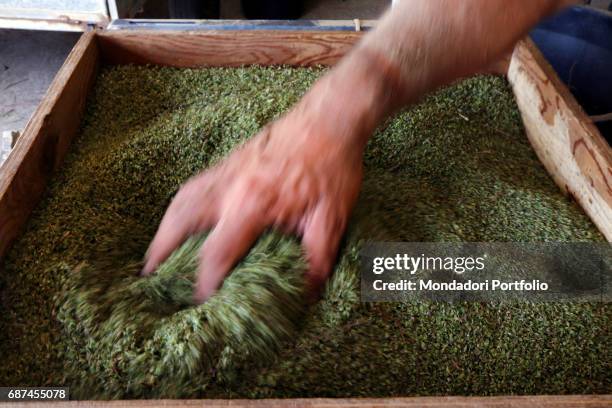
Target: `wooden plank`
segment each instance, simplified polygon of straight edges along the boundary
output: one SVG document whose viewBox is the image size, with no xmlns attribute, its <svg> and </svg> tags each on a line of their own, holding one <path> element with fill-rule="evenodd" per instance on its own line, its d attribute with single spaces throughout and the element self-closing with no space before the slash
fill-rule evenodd
<svg viewBox="0 0 612 408">
<path fill-rule="evenodd" d="M 0 28 L 26 30 L 62 31 L 71 32 L 82 32 L 86 31 L 90 28 L 87 23 L 79 20 L 61 19 L 49 19 L 45 20 L 39 19 L 15 18 L 0 17 Z"/>
<path fill-rule="evenodd" d="M 331 65 L 338 61 L 363 34 L 356 32 L 277 31 L 156 31 L 146 31 L 107 31 L 99 34 L 101 52 L 106 63 L 113 64 L 151 64 L 180 67 L 263 65 L 289 65 L 298 66 Z"/>
<path fill-rule="evenodd" d="M 561 189 L 571 196 L 579 203 L 608 241 L 612 241 L 612 151 L 610 147 L 531 40 L 523 40 L 517 46 L 513 54 L 508 73 L 508 78 L 511 84 L 521 113 L 528 137 L 539 158 Z"/>
<path fill-rule="evenodd" d="M 49 88 L 42 101 L 26 126 L 18 142 L 0 171 L 0 260 L 13 241 L 18 236 L 29 216 L 45 189 L 48 180 L 52 174 L 61 164 L 71 141 L 79 129 L 82 113 L 84 111 L 87 94 L 95 79 L 98 62 L 98 49 L 94 33 L 90 32 L 83 35 L 68 56 Z"/>
<path fill-rule="evenodd" d="M 574 395 L 572 396 L 507 396 L 485 397 L 424 397 L 402 398 L 352 398 L 344 399 L 322 398 L 296 399 L 229 400 L 140 400 L 104 401 L 41 402 L 7 403 L 4 407 L 14 407 L 43 408 L 59 406 L 67 406 L 73 408 L 139 408 L 143 407 L 184 408 L 202 407 L 213 408 L 269 408 L 287 407 L 298 408 L 359 408 L 372 407 L 441 408 L 445 407 L 456 408 L 483 408 L 487 407 L 502 408 L 606 408 L 612 407 L 612 395 Z"/>
<path fill-rule="evenodd" d="M 51 2 L 47 0 L 0 0 L 0 27 L 6 28 L 27 29 L 73 31 L 87 31 L 91 25 L 99 28 L 106 27 L 110 21 L 107 11 L 106 0 L 100 0 L 81 2 L 58 0 Z"/>
</svg>

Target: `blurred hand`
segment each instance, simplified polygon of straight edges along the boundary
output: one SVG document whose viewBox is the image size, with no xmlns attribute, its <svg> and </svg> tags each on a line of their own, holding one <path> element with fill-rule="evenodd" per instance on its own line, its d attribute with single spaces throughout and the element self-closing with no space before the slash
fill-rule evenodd
<svg viewBox="0 0 612 408">
<path fill-rule="evenodd" d="M 310 267 L 307 278 L 313 289 L 319 289 L 331 271 L 341 238 L 359 192 L 362 176 L 363 143 L 354 143 L 352 126 L 346 124 L 338 125 L 336 113 L 322 107 L 316 86 L 290 113 L 269 125 L 248 142 L 215 167 L 201 173 L 184 184 L 172 201 L 147 252 L 143 274 L 151 274 L 189 235 L 212 229 L 201 249 L 195 296 L 196 302 L 203 302 L 215 293 L 225 277 L 239 260 L 243 257 L 266 228 L 273 226 L 288 234 L 300 236 Z"/>
<path fill-rule="evenodd" d="M 201 303 L 213 294 L 236 263 L 244 256 L 261 233 L 270 226 L 301 237 L 310 267 L 308 278 L 314 289 L 320 287 L 329 273 L 348 219 L 358 195 L 362 176 L 362 158 L 365 145 L 377 125 L 396 110 L 419 99 L 428 92 L 462 77 L 489 70 L 506 73 L 507 61 L 487 67 L 510 51 L 517 40 L 541 19 L 574 0 L 542 0 L 527 2 L 512 2 L 485 0 L 462 2 L 449 13 L 448 0 L 417 0 L 410 2 L 401 2 L 382 18 L 376 30 L 369 34 L 334 68 L 317 83 L 290 113 L 270 125 L 219 165 L 191 179 L 179 191 L 167 211 L 148 251 L 143 274 L 151 274 L 190 234 L 213 229 L 202 247 L 195 297 Z"/>
</svg>

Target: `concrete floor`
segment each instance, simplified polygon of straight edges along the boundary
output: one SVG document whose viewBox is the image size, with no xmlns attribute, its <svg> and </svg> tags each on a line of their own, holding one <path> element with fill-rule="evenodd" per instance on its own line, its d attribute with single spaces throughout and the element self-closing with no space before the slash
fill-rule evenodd
<svg viewBox="0 0 612 408">
<path fill-rule="evenodd" d="M 39 103 L 55 75 L 79 37 L 79 33 L 65 33 L 0 29 L 0 134 L 5 131 L 22 130 Z"/>
</svg>

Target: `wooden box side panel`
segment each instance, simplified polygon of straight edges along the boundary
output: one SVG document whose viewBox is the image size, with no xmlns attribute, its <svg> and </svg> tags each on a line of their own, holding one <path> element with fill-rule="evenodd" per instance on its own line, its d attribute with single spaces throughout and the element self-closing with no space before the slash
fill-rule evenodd
<svg viewBox="0 0 612 408">
<path fill-rule="evenodd" d="M 612 404 L 612 397 L 608 395 L 580 395 L 552 396 L 542 395 L 540 396 L 502 396 L 480 397 L 460 397 L 452 396 L 388 398 L 315 398 L 246 400 L 242 399 L 190 400 L 144 400 L 98 401 L 44 402 L 26 402 L 10 404 L 8 406 L 31 408 L 45 408 L 51 405 L 63 404 L 69 407 L 96 408 L 139 408 L 148 407 L 171 408 L 198 408 L 202 407 L 213 408 L 279 408 L 283 407 L 300 408 L 368 408 L 373 407 L 392 408 L 491 408 L 609 408 Z"/>
<path fill-rule="evenodd" d="M 361 33 L 355 32 L 293 31 L 258 31 L 202 31 L 188 32 L 166 31 L 148 31 L 128 32 L 108 31 L 99 34 L 101 52 L 106 63 L 113 64 L 151 64 L 180 67 L 227 66 L 233 67 L 245 65 L 285 65 L 300 66 L 333 65 L 361 38 Z"/>
<path fill-rule="evenodd" d="M 78 131 L 88 92 L 94 81 L 99 60 L 97 42 L 94 33 L 87 33 L 82 35 L 55 77 L 41 103 L 29 121 L 18 142 L 0 171 L 0 259 L 4 256 L 8 248 L 20 233 L 31 212 L 38 202 L 46 187 L 48 181 L 53 172 L 59 168 L 74 136 Z"/>
<path fill-rule="evenodd" d="M 612 150 L 590 119 L 584 112 L 533 43 L 529 40 L 523 40 L 516 46 L 508 72 L 508 77 L 513 89 L 529 139 L 540 160 L 562 190 L 573 196 L 604 235 L 608 241 L 612 241 Z"/>
</svg>

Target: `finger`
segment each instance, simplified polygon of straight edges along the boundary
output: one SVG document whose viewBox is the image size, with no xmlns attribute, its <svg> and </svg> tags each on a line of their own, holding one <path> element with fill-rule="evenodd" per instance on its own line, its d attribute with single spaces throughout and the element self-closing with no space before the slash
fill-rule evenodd
<svg viewBox="0 0 612 408">
<path fill-rule="evenodd" d="M 337 216 L 337 213 L 329 203 L 321 203 L 315 209 L 312 217 L 306 225 L 302 241 L 309 264 L 309 269 L 306 276 L 311 289 L 311 294 L 317 295 L 330 273 L 337 253 L 340 240 L 344 231 L 345 221 Z"/>
<path fill-rule="evenodd" d="M 215 215 L 213 199 L 203 191 L 198 191 L 197 185 L 185 185 L 177 194 L 168 208 L 145 256 L 145 265 L 141 273 L 143 275 L 149 275 L 180 245 L 193 233 L 210 228 L 214 225 Z"/>
<path fill-rule="evenodd" d="M 144 276 L 149 275 L 154 272 L 161 263 L 166 260 L 171 253 L 183 242 L 185 241 L 192 229 L 190 223 L 178 214 L 172 213 L 165 215 L 163 220 L 154 238 L 149 247 L 145 256 L 145 264 L 140 275 Z"/>
<path fill-rule="evenodd" d="M 222 218 L 213 231 L 208 237 L 202 247 L 200 255 L 200 266 L 194 296 L 196 303 L 202 303 L 211 297 L 220 286 L 225 277 L 239 260 L 248 252 L 252 245 L 267 226 L 265 216 L 258 206 L 249 210 L 237 209 L 229 212 Z"/>
</svg>

